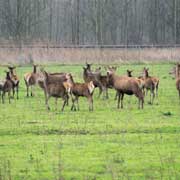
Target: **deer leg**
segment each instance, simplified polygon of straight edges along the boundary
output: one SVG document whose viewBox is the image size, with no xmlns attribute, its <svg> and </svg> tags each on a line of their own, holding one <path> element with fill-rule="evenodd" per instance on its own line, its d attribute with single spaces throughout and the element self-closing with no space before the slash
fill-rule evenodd
<svg viewBox="0 0 180 180">
<path fill-rule="evenodd" d="M 2 94 L 2 103 L 4 104 L 5 103 L 4 99 L 5 93 L 4 91 Z"/>
<path fill-rule="evenodd" d="M 109 98 L 108 93 L 108 88 L 106 88 L 106 99 L 108 99 Z"/>
<path fill-rule="evenodd" d="M 143 110 L 144 106 L 144 98 L 142 98 L 141 101 L 141 107 Z"/>
<path fill-rule="evenodd" d="M 74 94 L 70 93 L 72 102 L 71 111 L 76 110 L 75 107 L 74 103 L 75 101 L 73 97 L 73 95 Z"/>
<path fill-rule="evenodd" d="M 67 107 L 69 104 L 69 95 L 67 93 L 67 98 L 66 103 Z"/>
<path fill-rule="evenodd" d="M 11 94 L 9 90 L 8 93 L 9 105 L 11 103 L 10 98 L 11 100 Z"/>
<path fill-rule="evenodd" d="M 152 104 L 152 96 L 151 98 L 152 94 L 152 89 L 149 91 L 151 91 L 150 94 L 150 104 Z"/>
<path fill-rule="evenodd" d="M 63 97 L 64 101 L 61 111 L 64 111 L 64 108 L 67 103 L 67 95 L 64 99 Z"/>
<path fill-rule="evenodd" d="M 124 93 L 122 93 L 121 96 L 121 110 L 123 107 L 123 103 Z"/>
<path fill-rule="evenodd" d="M 29 97 L 29 85 L 26 84 L 27 90 L 27 97 Z"/>
<path fill-rule="evenodd" d="M 118 96 L 118 92 L 116 90 L 116 94 L 114 100 L 117 100 Z"/>
<path fill-rule="evenodd" d="M 14 99 L 15 91 L 15 87 L 12 88 L 13 92 L 13 97 Z"/>
<path fill-rule="evenodd" d="M 72 96 L 72 102 L 71 111 L 74 111 L 72 110 L 76 111 L 76 108 L 74 102 L 75 104 L 75 100 Z"/>
<path fill-rule="evenodd" d="M 153 93 L 152 104 L 153 104 L 155 96 L 155 93 L 153 89 Z"/>
<path fill-rule="evenodd" d="M 46 106 L 47 110 L 51 110 L 50 109 L 48 102 L 50 98 L 50 96 L 48 96 L 45 101 Z"/>
<path fill-rule="evenodd" d="M 141 109 L 139 108 L 143 109 L 143 106 L 144 102 L 143 98 L 138 97 L 139 100 L 138 109 Z"/>
<path fill-rule="evenodd" d="M 118 103 L 117 107 L 119 110 L 120 105 L 121 95 L 121 93 L 117 91 L 118 99 Z"/>
<path fill-rule="evenodd" d="M 98 97 L 99 99 L 101 95 L 103 90 L 102 91 L 102 87 L 99 87 L 99 93 Z"/>
<path fill-rule="evenodd" d="M 33 95 L 33 86 L 31 86 L 31 98 Z"/>
<path fill-rule="evenodd" d="M 103 98 L 104 99 L 106 99 L 106 94 L 105 96 L 106 90 L 106 88 L 102 86 Z"/>
<path fill-rule="evenodd" d="M 157 84 L 156 87 L 156 95 L 158 98 L 158 88 L 159 84 Z"/>
<path fill-rule="evenodd" d="M 93 100 L 92 96 L 90 96 L 88 97 L 89 107 L 89 111 L 93 111 Z"/>
<path fill-rule="evenodd" d="M 77 96 L 76 97 L 77 108 L 79 112 L 79 100 L 78 102 L 79 97 Z"/>
<path fill-rule="evenodd" d="M 17 85 L 16 90 L 17 95 L 17 99 L 19 99 L 18 92 L 19 94 L 19 85 Z"/>
</svg>

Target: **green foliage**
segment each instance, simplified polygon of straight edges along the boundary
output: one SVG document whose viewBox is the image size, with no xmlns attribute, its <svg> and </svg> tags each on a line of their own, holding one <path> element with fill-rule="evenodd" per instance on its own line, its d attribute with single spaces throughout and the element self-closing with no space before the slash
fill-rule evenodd
<svg viewBox="0 0 180 180">
<path fill-rule="evenodd" d="M 25 86 L 23 80 L 23 73 L 32 71 L 32 67 L 18 67 L 17 74 L 21 77 L 20 88 L 20 100 L 13 99 L 10 105 L 6 99 L 6 105 L 0 104 L 0 179 L 4 180 L 9 179 L 17 180 L 22 179 L 42 180 L 77 179 L 172 179 L 180 179 L 180 127 L 179 125 L 180 109 L 177 91 L 175 87 L 175 81 L 168 74 L 173 64 L 149 64 L 150 74 L 160 78 L 159 95 L 153 106 L 148 104 L 149 96 L 145 97 L 145 103 L 144 110 L 137 110 L 137 100 L 135 97 L 125 96 L 123 110 L 117 110 L 115 100 L 114 102 L 115 91 L 110 89 L 109 93 L 110 99 L 106 100 L 98 99 L 98 90 L 95 90 L 94 99 L 94 112 L 88 112 L 88 104 L 85 98 L 80 98 L 80 111 L 74 112 L 70 112 L 70 107 L 65 107 L 64 113 L 60 112 L 62 100 L 58 100 L 58 111 L 55 111 L 55 106 L 53 97 L 50 101 L 51 111 L 47 111 L 44 104 L 44 96 L 42 91 L 37 87 L 35 88 L 36 96 L 27 98 Z M 82 66 L 48 66 L 44 68 L 51 72 L 70 72 L 74 75 L 75 81 L 82 81 Z M 126 69 L 133 69 L 133 75 L 138 76 L 144 65 L 128 64 L 130 65 L 121 65 L 118 70 L 118 74 L 126 74 Z M 0 69 L 1 78 L 4 76 L 5 67 Z"/>
</svg>

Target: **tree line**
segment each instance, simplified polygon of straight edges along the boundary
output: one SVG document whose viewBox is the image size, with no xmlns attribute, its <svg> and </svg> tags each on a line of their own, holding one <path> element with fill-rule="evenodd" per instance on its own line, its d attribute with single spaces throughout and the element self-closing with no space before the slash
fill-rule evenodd
<svg viewBox="0 0 180 180">
<path fill-rule="evenodd" d="M 20 42 L 47 42 L 64 45 L 134 45 L 151 44 L 149 45 L 158 44 L 180 44 L 180 0 L 101 0 L 0 0 L 0 42 L 12 40 L 17 43 Z"/>
</svg>

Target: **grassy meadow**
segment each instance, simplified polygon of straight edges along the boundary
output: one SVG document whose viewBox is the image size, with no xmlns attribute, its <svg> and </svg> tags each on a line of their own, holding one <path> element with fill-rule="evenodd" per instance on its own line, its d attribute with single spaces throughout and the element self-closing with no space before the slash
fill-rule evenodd
<svg viewBox="0 0 180 180">
<path fill-rule="evenodd" d="M 15 70 L 21 79 L 20 86 L 19 100 L 13 99 L 9 105 L 7 97 L 5 104 L 0 103 L 0 180 L 58 180 L 63 179 L 86 180 L 99 179 L 104 180 L 115 179 L 180 179 L 180 106 L 177 91 L 175 87 L 175 81 L 168 73 L 174 64 L 163 63 L 159 64 L 131 64 L 119 65 L 117 74 L 126 74 L 126 69 L 134 69 L 133 75 L 138 76 L 144 66 L 150 67 L 150 74 L 160 78 L 159 93 L 159 98 L 154 100 L 154 105 L 148 104 L 149 96 L 145 98 L 144 110 L 137 110 L 138 102 L 135 96 L 124 96 L 124 109 L 116 109 L 117 103 L 114 99 L 115 94 L 115 90 L 109 90 L 109 100 L 98 99 L 98 89 L 95 90 L 94 97 L 94 112 L 88 112 L 88 104 L 86 98 L 80 98 L 80 111 L 70 112 L 70 106 L 66 106 L 64 112 L 60 112 L 62 100 L 58 99 L 58 111 L 55 111 L 55 106 L 54 99 L 51 97 L 50 104 L 51 110 L 47 111 L 44 104 L 44 96 L 42 90 L 36 86 L 35 91 L 35 97 L 26 98 L 26 90 L 23 78 L 23 73 L 32 71 L 32 67 L 19 67 Z M 44 68 L 50 72 L 71 72 L 74 76 L 75 81 L 82 82 L 82 65 L 48 65 Z M 5 77 L 5 67 L 0 67 L 0 77 Z"/>
</svg>

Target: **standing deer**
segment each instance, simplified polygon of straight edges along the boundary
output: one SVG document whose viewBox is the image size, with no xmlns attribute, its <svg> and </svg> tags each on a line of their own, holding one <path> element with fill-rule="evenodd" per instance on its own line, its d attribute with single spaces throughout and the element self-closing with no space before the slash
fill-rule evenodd
<svg viewBox="0 0 180 180">
<path fill-rule="evenodd" d="M 18 92 L 19 94 L 19 83 L 20 81 L 17 75 L 14 70 L 15 70 L 16 67 L 13 67 L 9 66 L 8 68 L 10 72 L 9 74 L 11 79 L 12 80 L 14 85 L 13 86 L 13 98 L 15 94 L 15 88 L 16 90 L 17 99 L 19 99 Z"/>
<path fill-rule="evenodd" d="M 104 93 L 106 90 L 106 86 L 105 88 L 101 81 L 101 73 L 99 72 L 92 72 L 91 69 L 91 65 L 89 64 L 87 64 L 87 67 L 83 67 L 83 78 L 85 83 L 89 83 L 91 81 L 93 82 L 94 86 L 99 88 L 99 93 L 98 97 L 100 97 L 103 91 Z"/>
<path fill-rule="evenodd" d="M 12 91 L 14 86 L 14 82 L 12 81 L 10 76 L 10 72 L 6 72 L 6 78 L 3 85 L 2 86 L 2 98 L 1 96 L 2 100 L 2 103 L 4 103 L 4 97 L 6 93 L 8 93 L 8 97 L 9 101 L 10 104 L 11 95 L 11 91 Z"/>
<path fill-rule="evenodd" d="M 44 86 L 45 96 L 45 101 L 47 109 L 50 110 L 49 103 L 48 104 L 50 97 L 54 97 L 56 100 L 56 110 L 57 108 L 57 100 L 58 98 L 62 98 L 64 102 L 61 110 L 62 111 L 64 110 L 64 106 L 67 104 L 68 98 L 68 94 L 65 87 L 64 88 L 63 82 L 67 80 L 68 79 L 62 79 L 56 76 L 50 75 L 45 71 L 43 69 L 42 74 L 43 72 L 43 78 L 44 79 L 40 78 L 41 82 L 43 81 L 44 85 L 43 88 Z"/>
<path fill-rule="evenodd" d="M 148 75 L 152 80 L 154 84 L 155 92 L 155 96 L 158 97 L 158 93 L 159 83 L 159 78 L 155 77 L 149 75 L 149 72 L 148 73 Z M 149 68 L 146 68 L 145 67 L 143 68 L 147 71 L 150 71 L 149 70 Z"/>
<path fill-rule="evenodd" d="M 154 90 L 155 92 L 155 84 L 152 77 L 150 77 L 148 72 L 148 68 L 145 68 L 144 66 L 143 73 L 143 78 L 142 78 L 144 82 L 144 87 L 146 90 L 146 95 L 150 89 L 150 103 L 153 104 L 154 99 L 155 95 Z"/>
<path fill-rule="evenodd" d="M 130 95 L 134 95 L 133 94 L 138 98 L 139 102 L 138 108 L 142 107 L 141 108 L 143 109 L 144 100 L 144 96 L 137 80 L 133 78 L 130 77 L 120 76 L 115 75 L 115 71 L 111 68 L 109 68 L 109 70 L 107 72 L 108 80 L 109 82 L 114 88 L 117 92 L 118 96 L 118 101 L 117 108 L 119 108 L 121 102 L 121 108 L 123 108 L 123 102 L 124 94 Z"/>
<path fill-rule="evenodd" d="M 87 83 L 75 83 L 71 74 L 67 74 L 67 82 L 64 83 L 64 85 L 71 95 L 72 99 L 72 105 L 71 110 L 76 110 L 75 102 L 77 103 L 77 107 L 79 111 L 79 104 L 78 100 L 80 96 L 82 97 L 86 97 L 88 99 L 89 105 L 89 111 L 93 111 L 93 94 L 95 86 L 94 85 L 92 81 L 91 81 Z"/>
<path fill-rule="evenodd" d="M 29 87 L 31 87 L 31 96 L 33 96 L 34 95 L 33 90 L 33 85 L 34 87 L 37 83 L 37 79 L 38 79 L 40 75 L 37 71 L 37 65 L 33 65 L 33 72 L 26 73 L 24 76 L 24 79 L 27 90 L 27 97 L 29 97 Z"/>
</svg>

